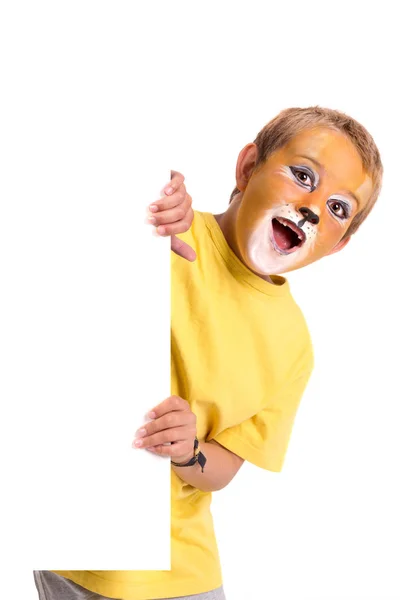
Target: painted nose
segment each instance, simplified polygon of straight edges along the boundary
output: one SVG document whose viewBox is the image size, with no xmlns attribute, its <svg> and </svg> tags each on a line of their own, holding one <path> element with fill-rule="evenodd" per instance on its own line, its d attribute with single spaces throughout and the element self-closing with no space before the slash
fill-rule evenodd
<svg viewBox="0 0 400 600">
<path fill-rule="evenodd" d="M 308 221 L 313 224 L 316 225 L 318 224 L 320 220 L 318 215 L 316 214 L 310 209 L 306 207 L 303 207 L 299 209 L 299 211 L 304 217 L 298 225 L 300 228 L 306 222 Z"/>
</svg>

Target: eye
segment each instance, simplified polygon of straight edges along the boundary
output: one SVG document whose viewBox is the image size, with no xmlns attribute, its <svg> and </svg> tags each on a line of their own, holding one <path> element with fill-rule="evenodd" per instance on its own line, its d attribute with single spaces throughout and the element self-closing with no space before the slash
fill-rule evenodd
<svg viewBox="0 0 400 600">
<path fill-rule="evenodd" d="M 289 167 L 296 180 L 299 183 L 304 187 L 306 187 L 312 190 L 315 184 L 315 177 L 312 171 L 309 170 L 304 167 Z"/>
<path fill-rule="evenodd" d="M 330 210 L 334 215 L 340 219 L 345 219 L 349 217 L 350 210 L 348 206 L 344 203 L 338 200 L 332 200 L 327 203 L 330 209 Z"/>
</svg>

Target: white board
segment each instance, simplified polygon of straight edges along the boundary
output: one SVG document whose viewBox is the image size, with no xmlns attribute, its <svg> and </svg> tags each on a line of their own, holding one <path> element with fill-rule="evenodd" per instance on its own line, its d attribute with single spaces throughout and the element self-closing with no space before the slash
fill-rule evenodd
<svg viewBox="0 0 400 600">
<path fill-rule="evenodd" d="M 61 10 L 52 13 L 51 4 L 41 3 L 21 20 L 17 10 L 9 18 L 8 53 L 13 56 L 12 67 L 3 71 L 8 92 L 2 102 L 3 123 L 1 151 L 2 173 L 0 239 L 0 444 L 2 493 L 0 510 L 1 542 L 11 565 L 23 565 L 29 569 L 120 570 L 170 569 L 170 461 L 130 447 L 136 430 L 143 424 L 144 414 L 170 394 L 169 334 L 170 241 L 154 237 L 150 226 L 145 224 L 146 210 L 169 180 L 171 166 L 166 144 L 168 131 L 152 111 L 143 112 L 145 97 L 137 88 L 131 58 L 114 45 L 108 49 L 101 44 L 101 26 L 88 44 L 83 21 L 89 22 L 90 12 L 64 15 L 70 22 L 63 24 Z M 148 536 L 149 527 L 157 532 L 157 545 Z M 49 8 L 48 20 L 43 22 L 41 12 Z M 74 44 L 68 43 L 74 28 Z"/>
</svg>

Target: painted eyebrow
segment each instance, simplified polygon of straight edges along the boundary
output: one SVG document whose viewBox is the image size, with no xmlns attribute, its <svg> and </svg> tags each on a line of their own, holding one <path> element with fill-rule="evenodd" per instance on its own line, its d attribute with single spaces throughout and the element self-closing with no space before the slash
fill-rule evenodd
<svg viewBox="0 0 400 600">
<path fill-rule="evenodd" d="M 310 161 L 311 162 L 319 168 L 324 171 L 325 171 L 324 167 L 315 159 L 305 155 L 299 155 L 299 158 L 303 158 Z M 353 199 L 356 203 L 359 208 L 360 205 L 360 201 L 358 197 L 352 192 L 347 190 L 345 193 L 352 197 Z"/>
<path fill-rule="evenodd" d="M 311 162 L 315 165 L 320 169 L 324 171 L 325 171 L 324 167 L 315 159 L 305 155 L 299 155 L 299 158 L 303 158 L 310 161 Z"/>
</svg>

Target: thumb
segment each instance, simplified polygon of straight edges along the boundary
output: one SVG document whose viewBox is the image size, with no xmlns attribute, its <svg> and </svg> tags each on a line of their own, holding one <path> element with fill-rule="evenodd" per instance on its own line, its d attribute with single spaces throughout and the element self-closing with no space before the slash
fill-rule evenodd
<svg viewBox="0 0 400 600">
<path fill-rule="evenodd" d="M 194 250 L 186 243 L 181 240 L 176 236 L 172 234 L 171 239 L 171 250 L 175 253 L 188 261 L 193 262 L 196 260 L 196 254 Z"/>
</svg>

